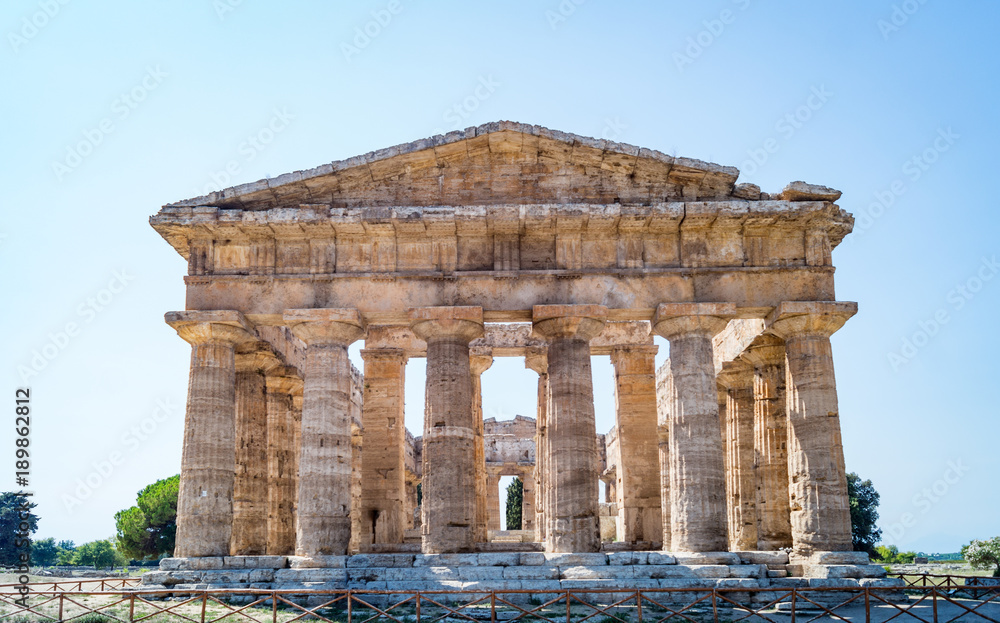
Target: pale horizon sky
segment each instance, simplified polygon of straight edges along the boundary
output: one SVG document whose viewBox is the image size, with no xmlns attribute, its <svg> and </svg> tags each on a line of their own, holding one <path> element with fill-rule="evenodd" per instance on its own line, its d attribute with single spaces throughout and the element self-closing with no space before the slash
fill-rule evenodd
<svg viewBox="0 0 1000 623">
<path fill-rule="evenodd" d="M 13 455 L 13 391 L 32 388 L 31 480 L 40 518 L 38 536 L 84 542 L 114 534 L 114 513 L 133 504 L 143 486 L 178 472 L 190 349 L 163 321 L 164 312 L 183 309 L 185 262 L 147 223 L 160 206 L 212 190 L 314 166 L 446 131 L 503 119 L 614 140 L 740 168 L 740 179 L 774 193 L 795 179 L 843 190 L 839 205 L 856 216 L 855 230 L 834 252 L 838 299 L 859 303 L 859 311 L 833 339 L 847 469 L 873 481 L 880 494 L 884 541 L 906 550 L 954 552 L 971 539 L 1000 535 L 996 403 L 999 219 L 992 193 L 1000 134 L 996 115 L 999 6 L 989 2 L 846 1 L 761 3 L 753 0 L 714 0 L 700 3 L 573 0 L 414 3 L 394 0 L 338 4 L 299 0 L 277 4 L 224 0 L 75 3 L 65 0 L 11 0 L 0 7 L 3 150 L 0 237 L 5 337 L 3 370 L 11 420 L 0 432 L 0 445 Z M 535 415 L 535 375 L 518 359 L 499 359 L 483 376 L 485 417 Z M 595 402 L 600 433 L 613 424 L 612 368 L 605 357 L 594 359 Z M 407 365 L 406 424 L 417 435 L 422 415 L 423 360 Z M 0 490 L 14 490 L 12 458 Z"/>
</svg>

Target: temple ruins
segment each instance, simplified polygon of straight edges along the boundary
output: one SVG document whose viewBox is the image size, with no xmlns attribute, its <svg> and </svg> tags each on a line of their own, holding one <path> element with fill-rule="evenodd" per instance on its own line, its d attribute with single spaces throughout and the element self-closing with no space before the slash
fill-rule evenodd
<svg viewBox="0 0 1000 623">
<path fill-rule="evenodd" d="M 184 311 L 168 312 L 165 319 L 192 348 L 179 497 L 176 551 L 146 583 L 215 582 L 224 571 L 231 582 L 324 582 L 331 586 L 557 586 L 584 579 L 573 568 L 597 569 L 590 578 L 665 586 L 678 578 L 763 583 L 849 578 L 855 583 L 888 582 L 864 554 L 853 551 L 831 337 L 857 310 L 855 303 L 836 300 L 831 252 L 853 228 L 853 217 L 836 204 L 840 191 L 796 181 L 774 194 L 737 180 L 737 169 L 519 123 L 497 122 L 389 148 L 164 206 L 151 220 L 152 227 L 188 262 Z M 537 394 L 537 413 L 508 422 L 484 420 L 480 378 L 497 357 L 518 357 L 537 375 L 537 386 L 510 388 Z M 615 428 L 597 435 L 590 357 L 608 354 L 614 367 Z M 490 538 L 502 529 L 497 484 L 503 475 L 524 480 L 524 538 Z M 404 379 L 409 359 L 427 358 L 423 429 L 409 434 L 404 425 Z M 669 360 L 657 369 L 655 335 L 669 342 Z M 601 484 L 613 543 L 601 538 Z M 363 370 L 353 368 L 347 348 L 362 341 Z M 239 568 L 259 572 L 233 581 Z M 422 576 L 428 566 L 449 570 Z"/>
</svg>

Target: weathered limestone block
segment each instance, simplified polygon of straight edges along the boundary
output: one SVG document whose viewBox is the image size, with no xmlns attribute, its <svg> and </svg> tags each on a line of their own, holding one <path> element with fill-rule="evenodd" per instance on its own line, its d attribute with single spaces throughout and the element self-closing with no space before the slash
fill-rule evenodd
<svg viewBox="0 0 1000 623">
<path fill-rule="evenodd" d="M 621 460 L 616 487 L 616 499 L 621 530 L 619 541 L 632 543 L 645 541 L 662 544 L 662 521 L 657 429 L 655 362 L 656 346 L 631 346 L 614 350 L 611 359 L 615 372 L 616 425 L 618 436 L 619 455 Z"/>
<path fill-rule="evenodd" d="M 719 417 L 712 340 L 735 313 L 735 305 L 726 303 L 660 304 L 653 320 L 653 331 L 670 341 L 670 358 L 674 399 L 670 413 L 670 442 L 671 550 L 687 552 L 706 552 L 723 551 L 728 547 L 727 539 L 724 468 L 722 442 L 719 432 Z"/>
<path fill-rule="evenodd" d="M 176 557 L 224 556 L 230 553 L 233 511 L 233 490 L 235 474 L 235 420 L 236 406 L 235 377 L 235 350 L 237 345 L 255 342 L 254 329 L 239 312 L 197 312 L 188 311 L 166 313 L 166 320 L 192 348 L 192 352 L 178 500 L 177 529 L 175 553 Z"/>
<path fill-rule="evenodd" d="M 597 492 L 600 468 L 598 464 L 589 341 L 603 330 L 608 310 L 602 306 L 535 306 L 532 313 L 534 333 L 547 339 L 548 378 L 550 401 L 547 416 L 548 453 L 546 468 L 550 479 L 551 505 L 546 508 L 548 525 L 545 546 L 547 552 L 596 552 L 600 546 Z"/>
<path fill-rule="evenodd" d="M 483 334 L 482 309 L 477 307 L 434 307 L 409 310 L 411 330 L 427 343 L 426 399 L 423 444 L 423 459 L 422 550 L 425 554 L 473 551 L 475 547 L 476 509 L 475 431 L 469 342 Z"/>
<path fill-rule="evenodd" d="M 287 556 L 290 569 L 324 569 L 329 568 L 334 569 L 341 568 L 345 568 L 346 564 L 347 556 L 343 555 L 316 555 L 312 556 Z"/>
<path fill-rule="evenodd" d="M 284 321 L 307 346 L 303 398 L 296 525 L 296 552 L 297 556 L 346 555 L 351 537 L 351 483 L 353 452 L 351 440 L 351 367 L 347 354 L 348 346 L 363 335 L 363 326 L 358 311 L 346 309 L 307 309 L 285 311 Z"/>
<path fill-rule="evenodd" d="M 405 437 L 404 412 L 404 373 L 407 354 L 401 349 L 379 348 L 366 348 L 360 352 L 365 363 L 363 413 L 364 445 L 361 463 L 361 527 L 360 542 L 364 545 L 375 543 L 402 543 L 404 539 L 406 482 L 404 445 Z"/>
<path fill-rule="evenodd" d="M 785 340 L 788 431 L 790 513 L 794 554 L 802 556 L 817 551 L 850 551 L 852 547 L 850 515 L 830 336 L 857 312 L 857 304 L 840 302 L 782 302 L 767 319 L 768 329 Z"/>
<path fill-rule="evenodd" d="M 741 357 L 754 367 L 754 440 L 757 489 L 758 537 L 758 548 L 768 550 L 792 547 L 790 518 L 788 480 L 786 396 L 785 392 L 784 345 L 781 340 L 771 335 L 762 335 L 755 340 Z"/>
<path fill-rule="evenodd" d="M 753 371 L 750 365 L 740 360 L 724 363 L 717 381 L 727 389 L 726 424 L 727 486 L 727 516 L 729 520 L 729 550 L 756 550 L 758 538 L 758 521 L 756 499 L 756 485 L 754 439 Z"/>
</svg>

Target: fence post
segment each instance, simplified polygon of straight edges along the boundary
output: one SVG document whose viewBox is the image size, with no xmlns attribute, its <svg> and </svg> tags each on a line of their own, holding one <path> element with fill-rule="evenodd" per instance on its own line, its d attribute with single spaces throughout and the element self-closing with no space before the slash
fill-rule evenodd
<svg viewBox="0 0 1000 623">
<path fill-rule="evenodd" d="M 938 612 L 937 593 L 937 589 L 935 586 L 932 590 L 933 619 L 934 623 L 938 623 Z"/>
<path fill-rule="evenodd" d="M 352 609 L 352 593 L 351 589 L 348 589 L 347 594 L 347 615 L 348 623 L 352 623 L 352 618 L 353 614 Z"/>
<path fill-rule="evenodd" d="M 717 593 L 718 589 L 713 588 L 711 593 L 712 601 L 713 617 L 713 621 L 716 623 L 719 621 L 717 605 Z"/>
<path fill-rule="evenodd" d="M 865 599 L 865 617 L 866 623 L 871 623 L 870 599 L 870 595 L 869 588 L 865 587 L 865 591 L 864 595 Z"/>
<path fill-rule="evenodd" d="M 58 613 L 58 619 L 61 623 L 63 620 L 63 601 L 64 593 L 60 592 L 59 594 Z"/>
<path fill-rule="evenodd" d="M 202 598 L 202 602 L 200 619 L 201 623 L 205 623 L 205 619 L 207 602 L 207 593 L 203 592 Z"/>
<path fill-rule="evenodd" d="M 130 594 L 129 618 L 130 623 L 134 620 L 135 593 Z"/>
<path fill-rule="evenodd" d="M 567 589 L 565 597 L 566 603 L 566 623 L 571 623 L 571 610 L 570 593 Z"/>
<path fill-rule="evenodd" d="M 642 596 L 641 591 L 637 589 L 636 592 L 637 616 L 638 623 L 642 623 L 643 618 L 642 617 Z"/>
<path fill-rule="evenodd" d="M 496 623 L 496 591 L 491 591 L 491 595 L 490 604 L 491 609 L 490 613 L 491 615 L 491 623 Z"/>
<path fill-rule="evenodd" d="M 421 593 L 417 592 L 416 595 L 416 623 L 420 623 L 421 613 Z"/>
<path fill-rule="evenodd" d="M 791 597 L 791 604 L 790 623 L 795 623 L 796 617 L 796 610 L 795 612 L 796 604 L 796 600 L 797 590 L 793 587 Z"/>
</svg>

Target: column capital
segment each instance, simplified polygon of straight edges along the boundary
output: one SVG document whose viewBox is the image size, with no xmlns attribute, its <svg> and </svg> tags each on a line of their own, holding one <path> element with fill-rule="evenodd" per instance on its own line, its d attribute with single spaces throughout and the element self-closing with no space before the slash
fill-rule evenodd
<svg viewBox="0 0 1000 623">
<path fill-rule="evenodd" d="M 525 353 L 525 368 L 532 370 L 540 375 L 547 373 L 547 350 L 542 347 L 528 347 Z"/>
<path fill-rule="evenodd" d="M 723 362 L 721 370 L 716 376 L 717 383 L 730 390 L 747 389 L 752 388 L 753 378 L 753 367 L 748 363 L 739 359 L 731 361 Z"/>
<path fill-rule="evenodd" d="M 484 334 L 483 311 L 481 307 L 471 306 L 444 306 L 434 307 L 411 308 L 407 310 L 412 331 L 422 340 L 451 337 L 461 339 L 468 343 Z"/>
<path fill-rule="evenodd" d="M 652 320 L 652 328 L 654 332 L 663 337 L 670 340 L 689 334 L 702 334 L 712 338 L 726 328 L 728 321 L 736 315 L 736 306 L 732 303 L 666 303 L 658 306 Z"/>
<path fill-rule="evenodd" d="M 296 373 L 294 368 L 283 366 L 279 366 L 271 371 L 265 378 L 265 384 L 268 392 L 282 393 L 292 395 L 301 393 L 303 389 L 303 381 Z"/>
<path fill-rule="evenodd" d="M 589 341 L 601 333 L 607 320 L 608 312 L 606 306 L 594 305 L 535 305 L 532 310 L 533 333 L 546 339 L 573 338 Z"/>
<path fill-rule="evenodd" d="M 175 329 L 181 338 L 193 345 L 214 342 L 223 342 L 235 345 L 250 344 L 257 341 L 256 333 L 253 324 L 248 321 L 241 312 L 233 310 L 222 310 L 218 311 L 185 311 L 169 312 L 165 314 L 165 322 Z"/>
<path fill-rule="evenodd" d="M 266 342 L 258 342 L 241 347 L 237 352 L 235 358 L 236 368 L 237 372 L 260 372 L 266 375 L 276 368 L 282 367 L 282 362 L 274 352 L 269 347 Z"/>
<path fill-rule="evenodd" d="M 401 348 L 365 348 L 360 351 L 360 355 L 365 362 L 372 361 L 388 360 L 395 362 L 405 362 L 408 358 L 405 350 Z"/>
<path fill-rule="evenodd" d="M 841 328 L 848 319 L 857 313 L 857 302 L 817 301 L 786 301 L 778 304 L 765 321 L 766 328 L 779 337 L 786 340 L 790 337 L 811 336 L 828 337 Z"/>
<path fill-rule="evenodd" d="M 490 368 L 494 360 L 492 354 L 492 349 L 488 347 L 472 347 L 470 350 L 470 364 L 471 372 L 475 375 L 480 375 Z"/>
<path fill-rule="evenodd" d="M 611 352 L 610 359 L 612 364 L 617 368 L 621 366 L 626 365 L 635 358 L 642 357 L 654 357 L 658 352 L 658 347 L 654 345 L 622 345 L 614 348 Z"/>
<path fill-rule="evenodd" d="M 765 333 L 757 337 L 739 357 L 756 368 L 771 365 L 779 365 L 784 363 L 785 355 L 785 348 L 783 340 L 774 335 Z"/>
<path fill-rule="evenodd" d="M 356 309 L 332 308 L 318 308 L 314 309 L 300 309 L 284 310 L 283 321 L 295 335 L 309 346 L 316 344 L 333 344 L 347 346 L 361 337 L 364 332 L 364 326 L 360 314 Z"/>
</svg>

